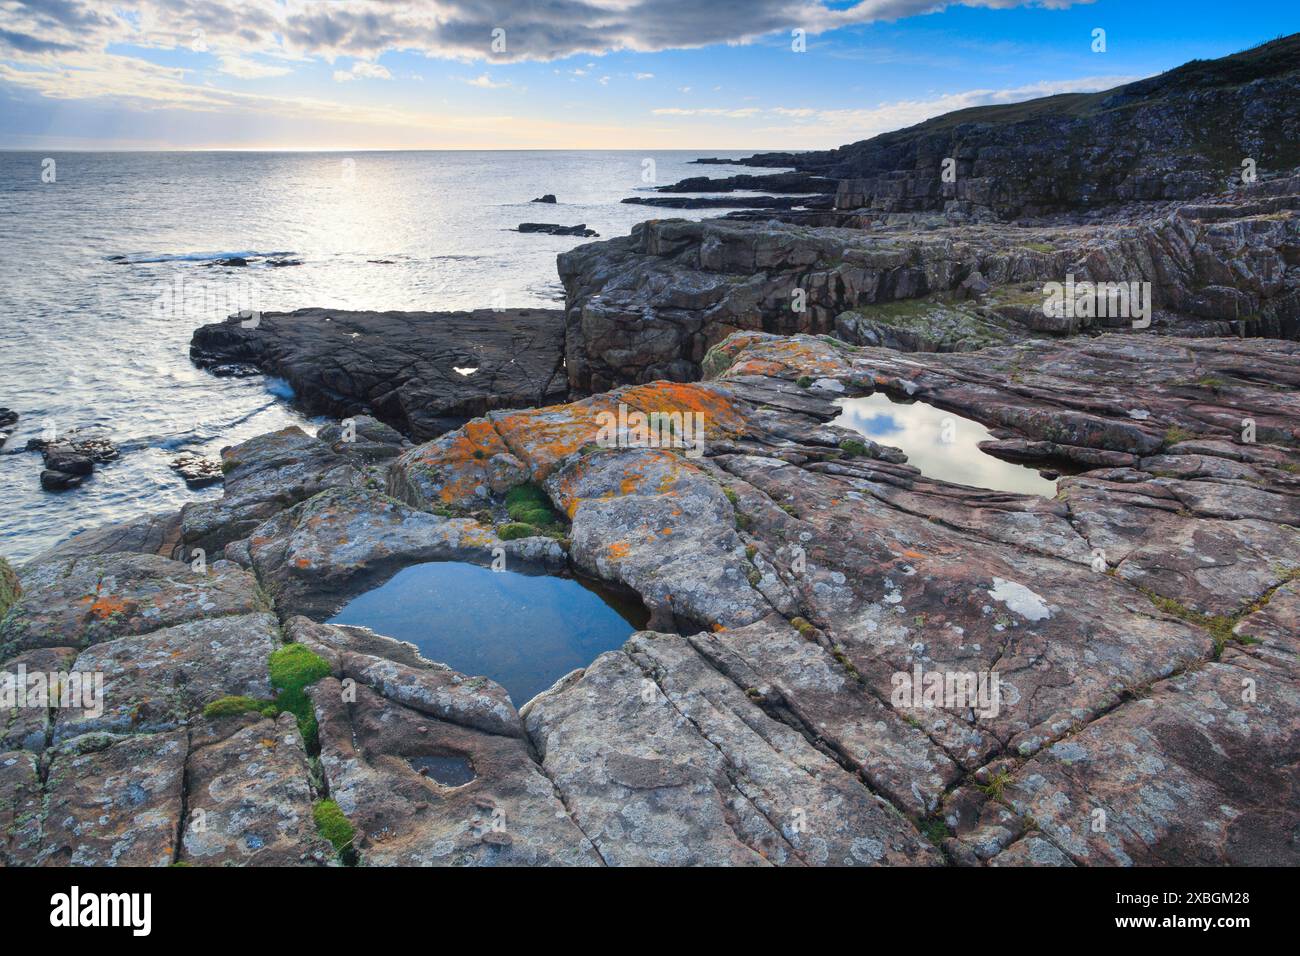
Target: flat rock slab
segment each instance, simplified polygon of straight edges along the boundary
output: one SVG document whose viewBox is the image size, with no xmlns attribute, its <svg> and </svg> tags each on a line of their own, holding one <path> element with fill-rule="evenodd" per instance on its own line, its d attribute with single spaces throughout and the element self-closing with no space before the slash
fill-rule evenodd
<svg viewBox="0 0 1300 956">
<path fill-rule="evenodd" d="M 189 621 L 265 610 L 253 576 L 227 561 L 214 562 L 203 571 L 194 571 L 191 566 L 156 555 L 117 553 L 64 559 L 25 567 L 21 575 L 23 594 L 0 621 L 0 658 L 37 647 L 87 646 L 125 636 L 142 634 Z"/>
<path fill-rule="evenodd" d="M 44 815 L 40 848 L 33 859 L 23 861 L 52 865 L 103 866 L 162 866 L 174 861 L 183 803 L 183 776 L 188 747 L 188 731 L 177 730 L 164 733 L 117 737 L 110 735 L 84 737 L 70 742 L 53 755 L 45 785 L 47 809 Z"/>
<path fill-rule="evenodd" d="M 182 839 L 183 858 L 192 865 L 254 865 L 259 866 L 330 865 L 337 858 L 332 846 L 316 832 L 306 753 L 293 716 L 283 713 L 278 720 L 262 719 L 250 723 L 221 741 L 194 747 L 186 767 L 187 810 Z"/>
<path fill-rule="evenodd" d="M 524 717 L 548 773 L 565 796 L 566 804 L 607 862 L 614 865 L 921 865 L 941 862 L 938 852 L 901 816 L 790 727 L 763 714 L 741 688 L 717 672 L 683 637 L 641 632 L 622 651 L 605 653 L 582 673 L 533 699 Z"/>
<path fill-rule="evenodd" d="M 191 344 L 191 358 L 202 367 L 242 362 L 289 381 L 299 402 L 315 411 L 341 417 L 365 412 L 417 440 L 432 438 L 494 408 L 528 407 L 562 400 L 567 391 L 562 370 L 564 319 L 560 310 L 530 309 L 477 310 L 470 312 L 362 312 L 309 308 L 287 313 L 262 313 L 255 327 L 236 317 L 196 329 Z"/>
<path fill-rule="evenodd" d="M 266 700 L 273 697 L 267 671 L 267 658 L 280 644 L 277 622 L 273 614 L 263 613 L 198 619 L 142 635 L 133 635 L 99 643 L 79 654 L 71 670 L 86 677 L 103 675 L 103 701 L 94 711 L 77 708 L 60 709 L 54 732 L 55 743 L 89 732 L 155 732 L 174 729 L 197 715 L 204 705 L 224 696 L 244 696 Z"/>
</svg>

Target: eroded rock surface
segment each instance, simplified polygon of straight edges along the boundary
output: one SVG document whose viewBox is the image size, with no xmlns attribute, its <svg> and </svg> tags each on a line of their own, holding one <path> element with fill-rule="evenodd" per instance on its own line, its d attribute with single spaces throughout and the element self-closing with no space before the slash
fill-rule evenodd
<svg viewBox="0 0 1300 956">
<path fill-rule="evenodd" d="M 1088 281 L 1149 282 L 1152 328 L 1182 335 L 1259 335 L 1295 338 L 1300 332 L 1300 176 L 1293 175 L 1193 204 L 1139 207 L 1090 223 L 1064 221 L 1040 225 L 859 222 L 813 228 L 774 221 L 660 220 L 640 224 L 626 237 L 581 246 L 558 257 L 566 292 L 566 368 L 573 388 L 596 393 L 618 383 L 698 379 L 707 350 L 737 329 L 784 333 L 832 333 L 853 343 L 917 351 L 969 350 L 1100 328 L 1131 328 L 1136 315 L 1045 315 L 1045 284 Z"/>
</svg>

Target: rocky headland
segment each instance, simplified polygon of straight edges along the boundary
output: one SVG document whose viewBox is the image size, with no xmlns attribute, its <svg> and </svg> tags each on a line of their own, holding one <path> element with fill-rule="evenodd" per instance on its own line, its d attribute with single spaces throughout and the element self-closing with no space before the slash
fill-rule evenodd
<svg viewBox="0 0 1300 956">
<path fill-rule="evenodd" d="M 979 114 L 980 137 L 1016 135 L 1055 156 L 1072 124 L 1150 126 L 1163 147 L 1106 179 L 1107 154 L 1060 154 L 1082 177 L 984 205 L 972 194 L 886 211 L 887 183 L 921 182 L 916 156 L 940 156 L 973 120 L 959 114 L 832 153 L 754 159 L 834 181 L 850 209 L 777 211 L 789 220 L 655 221 L 560 256 L 565 310 L 439 314 L 300 312 L 209 325 L 194 334 L 195 361 L 285 376 L 301 400 L 344 420 L 314 436 L 292 427 L 223 450 L 223 497 L 79 535 L 15 570 L 0 563 L 0 661 L 5 669 L 103 676 L 103 707 L 12 707 L 0 734 L 0 860 L 6 864 L 721 865 L 1298 865 L 1300 653 L 1300 181 L 1274 135 L 1296 127 L 1291 66 L 1271 45 L 1089 98 L 1056 97 Z M 643 605 L 649 625 L 526 702 L 375 631 L 329 622 L 347 602 L 431 560 L 598 581 Z M 980 453 L 1054 475 L 1053 494 L 1010 492 L 935 474 L 841 419 L 845 401 L 867 396 L 924 404 L 988 429 Z M 1051 315 L 1042 288 L 1067 276 L 1151 284 L 1150 326 L 1128 316 Z M 898 694 L 926 674 L 996 677 L 997 698 L 956 704 Z M 1260 180 L 1223 188 L 1235 168 L 1193 135 L 1213 124 L 1225 143 L 1260 159 Z M 967 174 L 1001 176 L 994 154 L 974 151 Z M 440 781 L 428 768 L 451 758 L 470 773 Z"/>
</svg>

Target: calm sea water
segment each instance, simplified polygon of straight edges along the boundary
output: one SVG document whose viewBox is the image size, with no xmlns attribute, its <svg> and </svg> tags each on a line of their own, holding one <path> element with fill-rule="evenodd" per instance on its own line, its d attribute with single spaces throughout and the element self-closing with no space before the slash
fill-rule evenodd
<svg viewBox="0 0 1300 956">
<path fill-rule="evenodd" d="M 604 238 L 626 234 L 632 225 L 657 213 L 617 200 L 692 175 L 731 175 L 743 168 L 688 166 L 700 152 L 497 152 L 215 153 L 0 153 L 0 220 L 5 252 L 0 258 L 0 404 L 22 415 L 0 458 L 0 554 L 19 562 L 83 529 L 221 493 L 219 487 L 191 492 L 167 465 L 183 449 L 214 455 L 222 447 L 293 422 L 312 427 L 284 402 L 284 384 L 264 379 L 217 379 L 190 366 L 187 347 L 193 329 L 246 306 L 275 311 L 310 306 L 368 309 L 449 310 L 490 306 L 556 306 L 563 300 L 554 256 L 588 240 L 509 232 L 522 221 L 585 223 Z M 54 494 L 39 489 L 40 455 L 22 450 L 29 438 L 91 425 L 117 442 L 123 454 L 78 489 Z M 244 269 L 213 265 L 223 254 L 275 254 L 302 264 L 276 269 L 257 257 Z M 642 180 L 647 158 L 654 162 L 655 184 Z M 557 205 L 529 203 L 544 193 L 557 194 Z M 42 181 L 47 159 L 53 159 L 54 182 Z M 664 211 L 658 215 L 693 216 L 690 211 Z"/>
</svg>

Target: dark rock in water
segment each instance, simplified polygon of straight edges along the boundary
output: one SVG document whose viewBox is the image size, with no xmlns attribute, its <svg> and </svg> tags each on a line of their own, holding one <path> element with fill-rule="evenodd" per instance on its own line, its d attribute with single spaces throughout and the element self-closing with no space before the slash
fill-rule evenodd
<svg viewBox="0 0 1300 956">
<path fill-rule="evenodd" d="M 449 313 L 361 312 L 306 308 L 293 313 L 263 313 L 257 328 L 245 328 L 236 317 L 197 329 L 191 341 L 191 357 L 201 368 L 243 363 L 288 380 L 297 401 L 308 409 L 341 418 L 369 414 L 417 440 L 437 435 L 493 408 L 530 406 L 561 400 L 567 392 L 561 368 L 564 336 L 562 314 L 555 310 L 481 310 Z"/>
<path fill-rule="evenodd" d="M 89 458 L 96 463 L 107 463 L 115 460 L 120 456 L 116 446 L 108 439 L 87 434 L 85 430 L 78 428 L 73 428 L 52 441 L 41 438 L 29 439 L 26 446 L 27 451 L 39 451 L 46 456 L 53 453 L 82 455 Z"/>
<path fill-rule="evenodd" d="M 207 367 L 207 370 L 216 377 L 244 378 L 262 374 L 261 370 L 253 365 L 241 363 L 224 363 Z"/>
<path fill-rule="evenodd" d="M 555 235 L 568 235 L 588 237 L 594 237 L 599 235 L 595 231 L 587 229 L 584 223 L 569 227 L 547 223 L 529 223 L 520 223 L 516 230 L 522 233 L 539 233 Z"/>
<path fill-rule="evenodd" d="M 212 266 L 233 267 L 245 267 L 249 264 L 247 258 L 235 256 L 214 260 L 208 264 Z"/>
<path fill-rule="evenodd" d="M 740 190 L 781 193 L 826 193 L 834 190 L 838 184 L 835 180 L 802 172 L 790 172 L 758 176 L 745 174 L 718 179 L 703 177 L 692 177 L 670 185 L 659 187 L 659 193 L 686 193 L 729 192 Z"/>
<path fill-rule="evenodd" d="M 86 474 L 77 474 L 50 469 L 44 469 L 39 476 L 42 489 L 49 491 L 67 490 L 79 487 L 85 480 Z"/>
<path fill-rule="evenodd" d="M 553 204 L 557 202 L 556 196 L 553 194 L 545 194 L 542 196 L 531 200 L 531 202 L 538 203 L 546 203 Z"/>
<path fill-rule="evenodd" d="M 19 420 L 19 413 L 8 408 L 0 407 L 0 430 L 7 429 Z"/>
<path fill-rule="evenodd" d="M 394 260 L 386 259 L 371 259 L 366 262 L 373 264 L 395 264 Z"/>
<path fill-rule="evenodd" d="M 58 445 L 53 445 L 46 448 L 43 455 L 45 467 L 49 469 L 74 475 L 86 476 L 91 474 L 94 469 L 94 463 L 91 458 L 73 451 L 70 446 Z"/>
<path fill-rule="evenodd" d="M 303 264 L 301 259 L 281 258 L 270 258 L 266 260 L 267 267 L 282 267 L 299 266 Z"/>
<path fill-rule="evenodd" d="M 177 472 L 190 488 L 202 488 L 221 482 L 223 475 L 220 462 L 192 453 L 184 453 L 174 458 L 170 465 L 171 469 Z"/>
<path fill-rule="evenodd" d="M 789 210 L 799 207 L 821 209 L 828 209 L 832 207 L 834 197 L 830 194 L 821 194 L 815 196 L 799 197 L 753 196 L 699 197 L 657 196 L 624 198 L 621 203 L 628 204 L 681 209 L 722 208 L 772 209 Z"/>
</svg>

